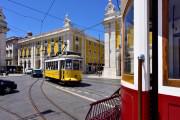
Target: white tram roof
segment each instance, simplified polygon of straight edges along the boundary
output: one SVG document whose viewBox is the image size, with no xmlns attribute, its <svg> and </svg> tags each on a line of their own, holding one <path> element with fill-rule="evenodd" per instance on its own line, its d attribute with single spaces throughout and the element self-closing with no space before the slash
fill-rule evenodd
<svg viewBox="0 0 180 120">
<path fill-rule="evenodd" d="M 62 60 L 71 59 L 79 60 L 84 59 L 78 55 L 63 55 L 59 57 L 50 58 L 52 59 L 45 60 L 45 62 L 56 61 Z"/>
</svg>

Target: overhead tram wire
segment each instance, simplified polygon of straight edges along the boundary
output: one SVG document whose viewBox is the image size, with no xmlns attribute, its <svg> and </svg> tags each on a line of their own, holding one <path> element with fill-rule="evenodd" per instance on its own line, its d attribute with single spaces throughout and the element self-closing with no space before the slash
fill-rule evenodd
<svg viewBox="0 0 180 120">
<path fill-rule="evenodd" d="M 55 0 L 52 0 L 52 1 L 49 8 L 48 9 L 43 18 L 41 21 L 40 36 L 41 35 L 44 22 L 50 11 L 54 4 Z"/>
<path fill-rule="evenodd" d="M 45 14 L 44 19 L 43 17 L 42 21 L 43 23 L 49 13 L 54 4 L 55 0 L 52 0 L 51 4 L 46 13 Z"/>
<path fill-rule="evenodd" d="M 47 14 L 46 16 L 49 16 L 55 18 L 59 20 L 63 20 L 62 19 L 56 16 L 50 15 L 52 14 L 48 14 L 46 13 L 48 12 L 44 12 L 40 10 L 36 9 L 33 8 L 28 6 L 21 3 L 16 2 L 12 0 L 8 0 L 8 1 L 13 2 L 13 3 L 21 6 L 32 10 L 42 14 Z M 92 25 L 88 27 L 86 27 L 83 29 L 78 32 L 81 33 L 85 31 L 90 30 L 90 29 L 93 30 L 93 28 L 102 24 L 103 22 L 103 21 L 96 24 Z M 42 24 L 42 22 L 43 21 L 39 19 L 38 18 L 39 22 L 41 22 L 41 24 Z M 95 30 L 93 31 L 98 31 L 99 33 L 99 30 Z M 102 33 L 104 32 L 102 31 L 101 31 Z M 19 13 L 18 15 L 20 15 Z M 22 16 L 24 16 L 23 14 Z M 41 25 L 41 27 L 43 26 Z M 21 29 L 20 31 L 22 31 Z M 40 31 L 42 31 L 41 29 Z"/>
<path fill-rule="evenodd" d="M 10 24 L 8 24 L 8 25 L 17 30 L 22 32 L 26 33 L 29 32 L 25 30 L 15 26 Z"/>
<path fill-rule="evenodd" d="M 38 22 L 42 21 L 41 20 L 35 17 L 24 15 L 20 13 L 6 7 L 0 6 L 7 11 L 19 16 L 21 16 L 25 18 L 30 18 L 28 19 L 34 20 Z"/>
<path fill-rule="evenodd" d="M 41 14 L 45 14 L 47 13 L 38 9 L 36 9 L 27 5 L 23 4 L 19 2 L 17 2 L 13 0 L 7 0 L 10 2 L 20 6 L 31 10 Z M 64 19 L 54 15 L 50 14 L 46 15 L 48 16 L 55 19 L 62 21 L 64 21 Z M 74 22 L 72 22 L 73 24 L 79 26 L 79 27 L 83 27 L 83 29 L 86 29 L 87 27 L 80 25 Z M 99 32 L 103 32 L 104 31 L 93 29 L 91 29 L 91 30 Z"/>
</svg>

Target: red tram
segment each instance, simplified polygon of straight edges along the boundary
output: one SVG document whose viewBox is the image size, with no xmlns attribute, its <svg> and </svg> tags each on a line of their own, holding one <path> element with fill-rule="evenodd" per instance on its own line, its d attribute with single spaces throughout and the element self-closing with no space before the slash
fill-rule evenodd
<svg viewBox="0 0 180 120">
<path fill-rule="evenodd" d="M 180 0 L 121 0 L 122 26 L 122 54 L 121 62 L 122 64 L 121 69 L 122 75 L 121 86 L 122 84 L 121 93 L 121 102 L 120 120 L 180 120 L 180 11 Z"/>
</svg>

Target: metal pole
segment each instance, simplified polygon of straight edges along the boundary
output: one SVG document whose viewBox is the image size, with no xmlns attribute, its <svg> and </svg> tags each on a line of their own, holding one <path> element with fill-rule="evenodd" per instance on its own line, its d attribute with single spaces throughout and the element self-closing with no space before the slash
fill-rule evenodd
<svg viewBox="0 0 180 120">
<path fill-rule="evenodd" d="M 138 120 L 142 120 L 142 64 L 144 61 L 144 55 L 140 55 L 138 58 Z"/>
<path fill-rule="evenodd" d="M 99 35 L 99 64 L 98 68 L 99 78 L 100 76 L 100 33 Z"/>
</svg>

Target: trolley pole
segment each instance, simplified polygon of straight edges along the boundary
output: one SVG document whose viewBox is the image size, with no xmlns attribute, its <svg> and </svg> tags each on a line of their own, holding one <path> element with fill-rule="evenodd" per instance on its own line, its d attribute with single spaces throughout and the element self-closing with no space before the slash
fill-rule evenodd
<svg viewBox="0 0 180 120">
<path fill-rule="evenodd" d="M 140 55 L 138 58 L 138 120 L 142 120 L 142 65 L 144 61 L 144 55 Z"/>
<path fill-rule="evenodd" d="M 100 49 L 101 45 L 100 42 L 101 44 L 100 39 L 100 33 L 99 36 L 99 60 L 98 73 L 100 78 L 100 57 L 101 59 L 100 54 Z"/>
<path fill-rule="evenodd" d="M 46 69 L 45 64 L 45 54 L 46 50 L 44 49 L 42 50 L 43 54 L 42 52 L 43 56 L 43 76 L 45 76 L 45 67 Z"/>
</svg>

